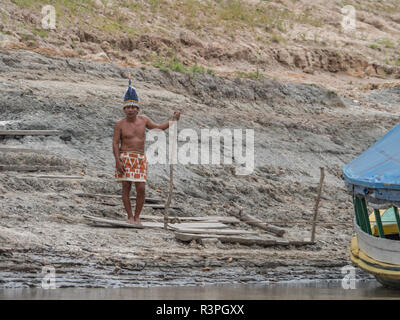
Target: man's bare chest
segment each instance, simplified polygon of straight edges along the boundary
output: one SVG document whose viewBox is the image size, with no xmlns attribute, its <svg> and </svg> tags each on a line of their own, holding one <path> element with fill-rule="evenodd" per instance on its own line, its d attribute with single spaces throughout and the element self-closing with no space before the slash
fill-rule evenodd
<svg viewBox="0 0 400 320">
<path fill-rule="evenodd" d="M 123 138 L 127 138 L 140 137 L 144 137 L 145 133 L 145 125 L 144 121 L 135 121 L 134 123 L 130 123 L 128 122 L 122 125 L 121 130 L 122 139 Z"/>
</svg>

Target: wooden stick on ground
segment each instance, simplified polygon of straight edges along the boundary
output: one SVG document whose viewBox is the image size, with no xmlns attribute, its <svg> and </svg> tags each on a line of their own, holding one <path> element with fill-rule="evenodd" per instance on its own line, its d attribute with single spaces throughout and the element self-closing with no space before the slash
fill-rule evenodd
<svg viewBox="0 0 400 320">
<path fill-rule="evenodd" d="M 50 152 L 46 150 L 39 150 L 23 148 L 13 147 L 0 147 L 0 151 L 3 152 L 7 152 L 24 153 L 32 153 L 45 154 L 49 154 Z"/>
<path fill-rule="evenodd" d="M 36 135 L 58 135 L 63 133 L 63 131 L 59 130 L 0 130 L 0 135 L 31 135 L 29 136 Z"/>
<path fill-rule="evenodd" d="M 243 237 L 239 235 L 226 235 L 204 234 L 193 234 L 187 233 L 175 232 L 175 238 L 181 241 L 188 242 L 194 240 L 199 240 L 209 238 L 215 238 L 222 242 L 229 243 L 238 243 L 244 245 L 248 245 L 250 246 L 255 244 L 262 246 L 269 246 L 282 245 L 286 246 L 291 245 L 309 245 L 314 243 L 307 241 L 293 241 L 285 240 L 269 239 L 265 239 L 257 237 L 251 237 L 249 236 Z"/>
<path fill-rule="evenodd" d="M 312 224 L 311 238 L 311 242 L 315 242 L 315 233 L 317 217 L 319 204 L 322 190 L 325 173 L 324 172 L 324 167 L 320 167 L 321 174 L 320 175 L 320 179 L 316 201 L 314 209 L 314 214 Z"/>
<path fill-rule="evenodd" d="M 231 214 L 238 218 L 242 221 L 250 225 L 258 227 L 266 231 L 274 234 L 280 237 L 282 237 L 285 232 L 285 230 L 276 226 L 271 225 L 267 225 L 262 221 L 256 218 L 244 213 L 242 209 L 239 209 L 241 210 L 237 213 L 231 211 L 230 214 Z"/>
<path fill-rule="evenodd" d="M 35 166 L 17 165 L 0 165 L 0 171 L 24 171 L 28 172 L 43 171 L 61 171 L 69 169 L 69 168 L 61 166 Z"/>
</svg>

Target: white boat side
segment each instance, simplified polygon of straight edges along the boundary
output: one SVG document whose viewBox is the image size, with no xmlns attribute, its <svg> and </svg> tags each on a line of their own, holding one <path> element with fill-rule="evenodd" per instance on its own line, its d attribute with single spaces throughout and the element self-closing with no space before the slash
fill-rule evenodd
<svg viewBox="0 0 400 320">
<path fill-rule="evenodd" d="M 361 230 L 361 228 L 354 222 L 355 232 L 356 230 L 358 244 L 361 250 L 366 254 L 372 258 L 381 262 L 392 264 L 400 264 L 400 241 L 396 240 L 392 240 L 373 236 Z"/>
</svg>

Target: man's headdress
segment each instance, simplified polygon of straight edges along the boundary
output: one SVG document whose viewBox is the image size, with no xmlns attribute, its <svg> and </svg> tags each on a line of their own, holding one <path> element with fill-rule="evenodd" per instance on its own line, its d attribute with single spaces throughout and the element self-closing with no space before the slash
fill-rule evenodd
<svg viewBox="0 0 400 320">
<path fill-rule="evenodd" d="M 135 106 L 139 107 L 138 102 L 139 104 L 139 99 L 135 89 L 136 88 L 132 87 L 131 76 L 129 72 L 129 86 L 125 94 L 124 99 L 123 105 L 124 107 L 131 106 Z"/>
</svg>

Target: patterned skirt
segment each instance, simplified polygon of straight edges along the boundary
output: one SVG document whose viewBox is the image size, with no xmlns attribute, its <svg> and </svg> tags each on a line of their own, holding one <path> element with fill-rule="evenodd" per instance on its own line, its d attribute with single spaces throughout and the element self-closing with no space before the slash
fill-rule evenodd
<svg viewBox="0 0 400 320">
<path fill-rule="evenodd" d="M 116 168 L 115 173 L 115 180 L 118 182 L 126 181 L 137 182 L 146 182 L 148 168 L 147 157 L 143 154 L 132 151 L 124 151 L 120 153 L 120 158 L 122 162 L 125 169 L 125 173 L 120 173 Z"/>
</svg>

